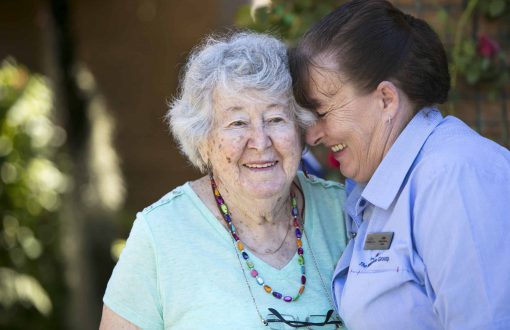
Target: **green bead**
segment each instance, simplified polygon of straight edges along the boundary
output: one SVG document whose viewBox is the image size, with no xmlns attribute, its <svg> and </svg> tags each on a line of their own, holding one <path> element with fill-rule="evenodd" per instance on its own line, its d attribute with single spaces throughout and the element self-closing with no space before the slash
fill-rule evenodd
<svg viewBox="0 0 510 330">
<path fill-rule="evenodd" d="M 297 301 L 299 299 L 300 295 L 299 293 L 298 296 L 297 294 L 294 298 L 293 296 L 293 301 Z"/>
<path fill-rule="evenodd" d="M 254 268 L 254 263 L 252 261 L 248 260 L 246 263 L 247 265 L 250 269 Z"/>
<path fill-rule="evenodd" d="M 298 262 L 301 266 L 302 265 L 304 264 L 304 258 L 301 254 L 298 258 Z"/>
<path fill-rule="evenodd" d="M 223 213 L 226 214 L 228 213 L 228 210 L 226 205 L 224 204 L 223 203 L 220 207 Z"/>
<path fill-rule="evenodd" d="M 297 203 L 295 198 L 293 198 L 292 201 L 292 207 L 297 207 Z"/>
</svg>

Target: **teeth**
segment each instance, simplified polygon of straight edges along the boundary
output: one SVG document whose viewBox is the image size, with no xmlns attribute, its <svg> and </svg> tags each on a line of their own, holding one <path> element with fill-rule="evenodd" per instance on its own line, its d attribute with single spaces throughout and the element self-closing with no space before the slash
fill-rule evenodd
<svg viewBox="0 0 510 330">
<path fill-rule="evenodd" d="M 248 164 L 244 165 L 247 166 L 249 168 L 265 168 L 273 166 L 277 163 L 275 162 L 269 162 L 271 163 L 259 164 Z"/>
<path fill-rule="evenodd" d="M 333 152 L 337 152 L 342 150 L 347 147 L 346 146 L 346 145 L 342 143 L 331 147 L 331 149 Z"/>
</svg>

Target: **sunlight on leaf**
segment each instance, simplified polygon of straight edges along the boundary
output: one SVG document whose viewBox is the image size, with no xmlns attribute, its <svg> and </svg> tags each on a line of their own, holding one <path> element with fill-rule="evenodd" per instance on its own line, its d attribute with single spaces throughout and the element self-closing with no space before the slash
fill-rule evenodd
<svg viewBox="0 0 510 330">
<path fill-rule="evenodd" d="M 28 275 L 18 273 L 12 269 L 6 268 L 0 268 L 0 303 L 4 308 L 8 308 L 18 302 L 23 302 L 33 306 L 43 315 L 48 316 L 51 312 L 53 307 L 50 299 L 47 293 L 37 280 L 33 277 Z"/>
</svg>

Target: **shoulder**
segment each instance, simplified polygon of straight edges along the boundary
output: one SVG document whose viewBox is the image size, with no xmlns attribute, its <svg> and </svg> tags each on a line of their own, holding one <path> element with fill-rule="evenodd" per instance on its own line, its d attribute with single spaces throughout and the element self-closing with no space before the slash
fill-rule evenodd
<svg viewBox="0 0 510 330">
<path fill-rule="evenodd" d="M 414 172 L 425 175 L 426 179 L 431 179 L 435 177 L 443 177 L 448 176 L 453 178 L 455 173 L 466 173 L 466 172 L 500 176 L 502 174 L 506 176 L 510 175 L 510 151 L 495 142 L 481 136 L 460 120 L 452 116 L 448 116 L 439 124 L 426 141 L 415 162 L 414 168 Z"/>
<path fill-rule="evenodd" d="M 345 188 L 344 185 L 338 182 L 323 179 L 310 174 L 307 177 L 303 172 L 299 171 L 297 174 L 298 179 L 302 186 L 306 186 L 306 187 L 314 192 L 321 193 L 332 193 L 332 194 L 345 192 Z"/>
<path fill-rule="evenodd" d="M 313 203 L 317 202 L 323 205 L 333 204 L 334 205 L 343 205 L 346 197 L 345 186 L 341 183 L 323 179 L 312 175 L 305 176 L 300 170 L 297 174 L 297 176 L 303 188 L 307 201 Z"/>
<path fill-rule="evenodd" d="M 197 211 L 199 212 L 201 201 L 194 193 L 189 183 L 185 183 L 169 192 L 163 196 L 157 201 L 146 207 L 142 211 L 137 213 L 137 220 L 145 222 L 145 226 L 152 232 L 156 232 L 170 226 L 175 226 L 179 223 L 183 223 L 188 216 L 193 216 L 193 212 Z"/>
<path fill-rule="evenodd" d="M 337 182 L 326 180 L 310 175 L 307 178 L 301 171 L 297 175 L 304 191 L 306 203 L 313 209 L 317 208 L 320 213 L 325 213 L 342 214 L 342 210 L 346 197 L 345 186 L 342 184 Z"/>
</svg>

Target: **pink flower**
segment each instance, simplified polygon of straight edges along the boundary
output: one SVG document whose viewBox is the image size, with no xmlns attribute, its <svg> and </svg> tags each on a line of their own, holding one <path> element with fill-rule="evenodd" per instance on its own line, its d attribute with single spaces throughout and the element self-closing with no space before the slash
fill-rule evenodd
<svg viewBox="0 0 510 330">
<path fill-rule="evenodd" d="M 340 163 L 335 159 L 332 152 L 330 151 L 327 156 L 328 164 L 330 167 L 334 169 L 338 169 L 340 167 Z"/>
<path fill-rule="evenodd" d="M 477 52 L 483 57 L 487 58 L 492 57 L 498 53 L 500 49 L 499 45 L 495 40 L 491 39 L 485 35 L 480 35 L 478 39 Z"/>
</svg>

